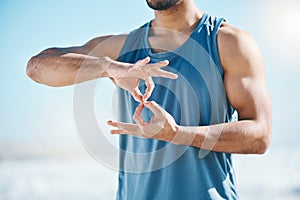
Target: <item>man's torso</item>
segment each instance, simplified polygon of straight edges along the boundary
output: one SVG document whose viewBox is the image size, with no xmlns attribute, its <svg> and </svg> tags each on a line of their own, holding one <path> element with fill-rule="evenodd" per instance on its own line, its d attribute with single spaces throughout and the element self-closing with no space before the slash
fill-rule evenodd
<svg viewBox="0 0 300 200">
<path fill-rule="evenodd" d="M 150 23 L 146 24 L 128 35 L 118 60 L 133 63 L 147 56 L 151 57 L 151 62 L 156 62 L 167 59 L 171 62 L 166 69 L 178 74 L 179 78 L 174 80 L 159 78 L 153 78 L 156 86 L 149 100 L 155 101 L 174 117 L 177 124 L 184 126 L 202 126 L 232 121 L 233 110 L 227 100 L 223 82 L 223 71 L 217 49 L 217 36 L 218 30 L 223 20 L 205 14 L 195 28 L 190 37 L 177 48 L 170 51 L 171 46 L 164 47 L 160 45 L 155 46 L 155 42 L 151 42 L 149 35 Z M 211 152 L 187 146 L 179 146 L 161 141 L 124 135 L 120 135 L 120 165 L 118 199 L 218 199 L 238 199 L 234 184 L 234 172 L 232 166 L 232 159 L 230 154 Z M 138 103 L 134 101 L 129 93 L 121 89 L 118 93 L 119 97 L 118 109 L 119 121 L 133 123 L 132 116 Z M 152 114 L 149 110 L 145 110 L 142 115 L 146 121 L 151 119 Z M 140 86 L 141 91 L 146 90 L 142 82 Z M 154 48 L 163 52 L 157 53 L 153 52 Z"/>
</svg>

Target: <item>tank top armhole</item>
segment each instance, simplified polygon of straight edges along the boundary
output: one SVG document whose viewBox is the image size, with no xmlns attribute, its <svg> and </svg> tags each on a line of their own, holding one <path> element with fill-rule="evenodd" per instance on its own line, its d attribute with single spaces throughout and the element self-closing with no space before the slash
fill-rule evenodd
<svg viewBox="0 0 300 200">
<path fill-rule="evenodd" d="M 212 38 L 213 51 L 215 63 L 217 66 L 223 78 L 224 75 L 224 72 L 220 57 L 218 43 L 218 36 L 219 30 L 222 24 L 222 23 L 226 21 L 224 18 L 218 18 L 217 20 L 216 18 L 216 23 L 214 27 Z"/>
<path fill-rule="evenodd" d="M 134 36 L 138 30 L 137 29 L 132 31 L 127 35 L 127 37 L 124 43 L 122 48 L 121 49 L 120 53 L 118 57 L 118 61 L 123 61 L 123 59 L 126 54 L 127 53 L 131 51 L 132 49 L 132 44 L 134 40 L 134 38 L 133 40 Z"/>
<path fill-rule="evenodd" d="M 148 23 L 150 23 L 150 21 L 139 28 L 132 31 L 128 34 L 126 39 L 125 41 L 118 57 L 118 61 L 123 61 L 125 55 L 130 52 L 138 49 L 139 44 L 141 43 L 140 38 L 142 38 L 141 35 L 143 35 L 143 32 Z"/>
</svg>

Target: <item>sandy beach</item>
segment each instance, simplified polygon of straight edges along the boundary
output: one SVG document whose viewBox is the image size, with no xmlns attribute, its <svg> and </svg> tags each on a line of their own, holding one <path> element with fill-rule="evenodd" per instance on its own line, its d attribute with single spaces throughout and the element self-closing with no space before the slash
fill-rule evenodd
<svg viewBox="0 0 300 200">
<path fill-rule="evenodd" d="M 13 157 L 2 159 L 0 163 L 0 199 L 11 200 L 29 200 L 43 199 L 48 200 L 71 199 L 104 200 L 115 199 L 117 183 L 117 172 L 104 166 L 88 155 L 61 157 L 56 158 L 52 156 L 44 157 Z M 240 198 L 244 200 L 263 200 L 267 199 L 278 200 L 284 199 L 295 200 L 300 198 L 300 175 L 298 166 L 300 166 L 300 149 L 283 149 L 279 150 L 270 151 L 264 156 L 234 155 L 237 178 L 237 184 Z"/>
</svg>

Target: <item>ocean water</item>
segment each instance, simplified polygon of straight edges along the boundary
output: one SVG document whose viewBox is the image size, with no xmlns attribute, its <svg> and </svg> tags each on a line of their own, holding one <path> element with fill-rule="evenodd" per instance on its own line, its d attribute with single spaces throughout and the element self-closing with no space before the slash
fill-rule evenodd
<svg viewBox="0 0 300 200">
<path fill-rule="evenodd" d="M 106 200 L 115 199 L 117 183 L 117 172 L 102 165 L 91 157 L 85 156 L 80 157 L 58 158 L 25 158 L 19 159 L 13 158 L 5 159 L 0 161 L 0 200 L 58 200 L 62 199 L 85 200 Z M 265 156 L 237 155 L 234 156 L 238 190 L 242 200 L 278 200 L 293 200 L 300 199 L 300 151 L 293 149 L 285 149 L 268 152 Z"/>
<path fill-rule="evenodd" d="M 240 196 L 242 200 L 300 200 L 300 149 L 284 148 L 270 151 L 263 155 L 258 156 L 248 155 L 235 155 L 235 169 L 237 177 L 237 185 Z"/>
<path fill-rule="evenodd" d="M 87 157 L 82 158 L 76 158 L 58 159 L 50 158 L 34 159 L 26 158 L 28 159 L 6 160 L 0 162 L 0 200 L 58 200 L 62 199 L 83 200 L 104 200 L 115 199 L 117 180 L 117 173 L 103 166 L 91 158 Z"/>
</svg>

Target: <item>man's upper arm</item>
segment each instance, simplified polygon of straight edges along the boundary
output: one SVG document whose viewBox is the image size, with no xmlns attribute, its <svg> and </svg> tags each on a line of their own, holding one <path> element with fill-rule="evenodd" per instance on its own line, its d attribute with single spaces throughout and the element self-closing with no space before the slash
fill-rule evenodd
<svg viewBox="0 0 300 200">
<path fill-rule="evenodd" d="M 113 35 L 109 36 L 105 36 L 96 38 L 91 40 L 84 45 L 83 46 L 86 52 L 93 56 L 100 57 L 107 56 L 114 60 L 116 60 L 119 56 L 119 55 L 127 37 L 127 35 Z"/>
<path fill-rule="evenodd" d="M 263 127 L 262 131 L 266 133 L 270 136 L 271 130 L 271 102 L 266 84 L 264 72 L 264 64 L 261 52 L 256 42 L 250 35 L 245 32 L 233 27 L 226 23 L 221 28 L 218 36 L 219 50 L 221 60 L 224 70 L 224 82 L 227 96 L 231 104 L 238 112 L 239 116 L 239 120 L 252 120 L 259 123 L 256 124 Z"/>
<path fill-rule="evenodd" d="M 53 53 L 57 54 L 58 50 L 62 54 L 69 53 L 73 53 L 98 57 L 102 57 L 107 56 L 114 60 L 116 60 L 118 57 L 124 44 L 127 37 L 127 35 L 109 35 L 105 36 L 102 36 L 92 39 L 83 45 L 82 46 L 78 46 L 63 48 L 52 48 L 44 50 L 41 54 L 49 54 Z"/>
</svg>

